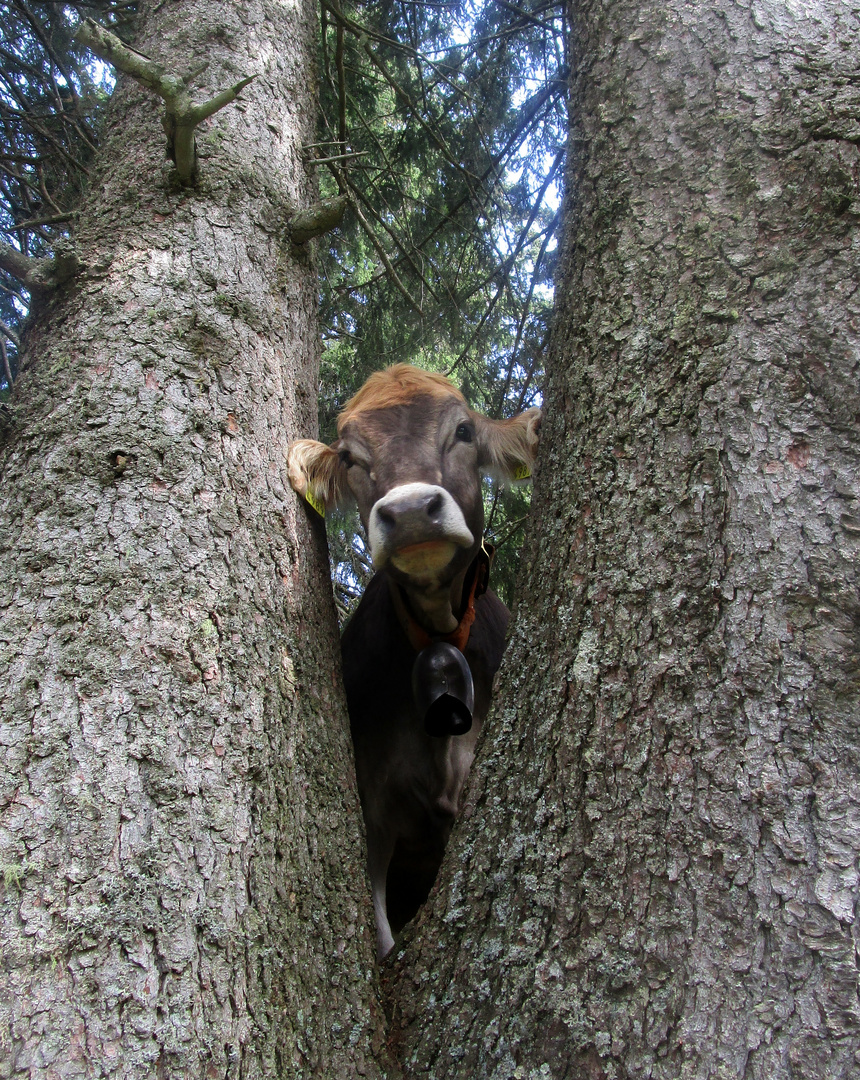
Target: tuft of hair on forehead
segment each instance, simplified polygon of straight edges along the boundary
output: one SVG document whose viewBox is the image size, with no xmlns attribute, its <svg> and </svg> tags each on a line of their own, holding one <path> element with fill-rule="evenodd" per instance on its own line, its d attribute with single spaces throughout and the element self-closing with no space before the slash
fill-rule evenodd
<svg viewBox="0 0 860 1080">
<path fill-rule="evenodd" d="M 360 414 L 370 411 L 406 404 L 420 396 L 452 397 L 466 404 L 465 399 L 459 390 L 444 376 L 418 368 L 412 365 L 401 363 L 371 375 L 361 388 L 346 405 L 338 417 L 337 428 L 339 434 L 345 424 Z"/>
</svg>

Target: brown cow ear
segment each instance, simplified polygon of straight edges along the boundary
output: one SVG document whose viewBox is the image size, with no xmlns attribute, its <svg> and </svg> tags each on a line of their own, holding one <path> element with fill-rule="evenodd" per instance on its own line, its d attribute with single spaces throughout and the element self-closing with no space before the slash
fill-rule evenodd
<svg viewBox="0 0 860 1080">
<path fill-rule="evenodd" d="M 537 452 L 542 414 L 540 408 L 532 408 L 508 420 L 492 420 L 476 414 L 476 441 L 478 449 L 479 465 L 493 475 L 506 480 L 523 480 L 528 478 L 531 474 Z"/>
<path fill-rule="evenodd" d="M 320 442 L 312 440 L 299 440 L 290 444 L 287 451 L 287 460 L 289 480 L 294 490 L 322 515 L 341 501 L 348 493 L 347 470 L 335 449 Z"/>
</svg>

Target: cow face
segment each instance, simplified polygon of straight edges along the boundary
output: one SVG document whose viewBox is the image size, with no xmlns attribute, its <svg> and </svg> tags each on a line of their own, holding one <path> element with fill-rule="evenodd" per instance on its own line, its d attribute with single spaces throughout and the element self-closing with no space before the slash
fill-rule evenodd
<svg viewBox="0 0 860 1080">
<path fill-rule="evenodd" d="M 479 546 L 483 525 L 483 516 L 474 422 L 465 403 L 453 394 L 435 396 L 424 393 L 406 403 L 352 413 L 340 426 L 340 437 L 335 447 L 347 471 L 346 482 L 356 501 L 367 532 L 374 568 L 387 568 L 396 579 L 433 577 L 440 581 L 451 579 L 469 564 Z"/>
<path fill-rule="evenodd" d="M 407 365 L 399 365 L 374 375 L 347 405 L 338 420 L 339 438 L 330 446 L 304 439 L 291 445 L 288 456 L 290 481 L 295 489 L 317 507 L 331 507 L 351 495 L 356 501 L 367 532 L 374 568 L 385 570 L 406 587 L 443 588 L 466 569 L 480 546 L 484 520 L 479 476 L 483 470 L 511 478 L 530 472 L 537 446 L 541 411 L 534 408 L 508 421 L 493 421 L 470 409 L 459 391 L 445 378 Z"/>
</svg>

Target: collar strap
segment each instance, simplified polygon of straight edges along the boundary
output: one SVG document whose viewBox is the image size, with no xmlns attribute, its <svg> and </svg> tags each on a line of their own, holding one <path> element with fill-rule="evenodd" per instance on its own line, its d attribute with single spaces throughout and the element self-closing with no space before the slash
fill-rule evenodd
<svg viewBox="0 0 860 1080">
<path fill-rule="evenodd" d="M 396 585 L 393 590 L 395 608 L 399 617 L 407 632 L 411 644 L 416 653 L 421 651 L 435 641 L 447 642 L 464 653 L 476 615 L 475 604 L 476 599 L 487 591 L 489 584 L 490 568 L 495 548 L 482 540 L 482 546 L 468 571 L 464 585 L 464 593 L 467 597 L 464 614 L 454 631 L 447 634 L 431 635 L 416 621 L 409 609 L 400 587 Z"/>
</svg>

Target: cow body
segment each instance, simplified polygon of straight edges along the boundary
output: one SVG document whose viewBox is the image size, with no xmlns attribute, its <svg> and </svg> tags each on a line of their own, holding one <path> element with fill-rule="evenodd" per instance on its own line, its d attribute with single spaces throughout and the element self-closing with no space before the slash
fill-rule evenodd
<svg viewBox="0 0 860 1080">
<path fill-rule="evenodd" d="M 476 616 L 464 654 L 474 678 L 475 700 L 472 729 L 466 734 L 444 738 L 427 735 L 413 696 L 411 676 L 416 654 L 398 617 L 387 576 L 378 574 L 370 583 L 359 606 L 346 627 L 342 641 L 343 670 L 359 787 L 367 832 L 369 869 L 381 952 L 388 951 L 396 934 L 414 915 L 432 887 L 461 800 L 481 726 L 489 710 L 493 679 L 502 657 L 509 611 L 491 591 L 476 600 Z M 386 933 L 383 920 L 387 916 L 390 932 Z"/>
<path fill-rule="evenodd" d="M 482 580 L 483 507 L 479 480 L 482 468 L 511 475 L 531 467 L 536 449 L 540 415 L 536 408 L 507 421 L 492 421 L 470 410 L 459 392 L 447 380 L 404 364 L 374 375 L 339 416 L 339 439 L 330 447 L 306 439 L 290 446 L 289 464 L 291 484 L 316 507 L 332 505 L 350 493 L 357 500 L 376 572 L 342 638 L 342 659 L 359 788 L 367 834 L 368 862 L 380 956 L 391 950 L 394 933 L 413 916 L 432 886 L 462 797 L 480 729 L 489 708 L 493 679 L 501 660 L 509 612 Z M 451 642 L 475 693 L 471 729 L 463 734 L 429 733 L 412 677 L 419 651 L 438 641 Z"/>
</svg>

